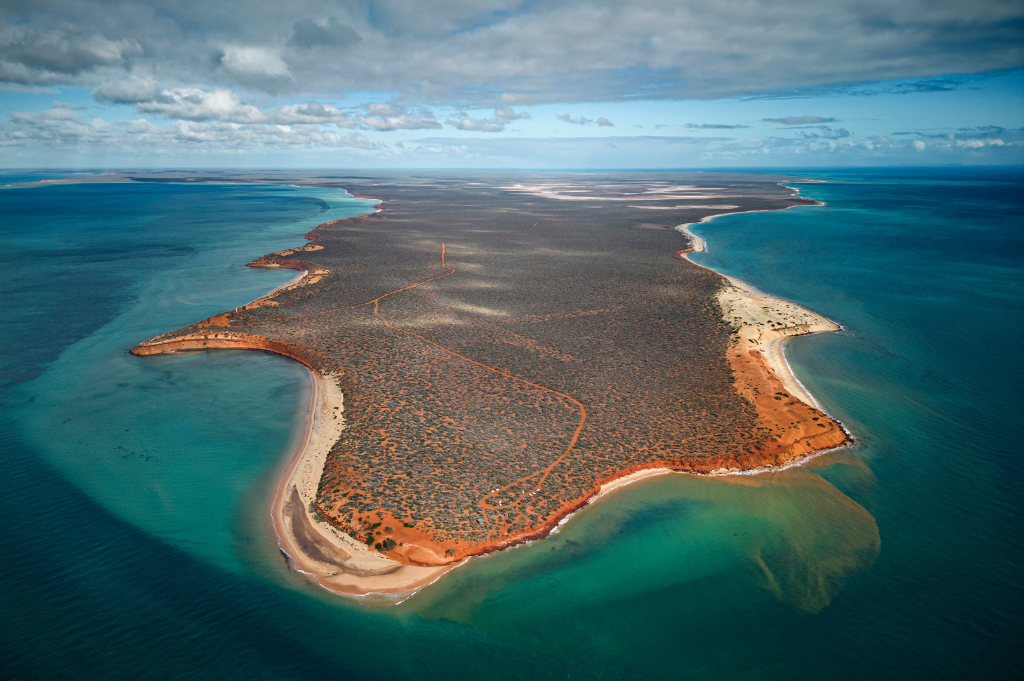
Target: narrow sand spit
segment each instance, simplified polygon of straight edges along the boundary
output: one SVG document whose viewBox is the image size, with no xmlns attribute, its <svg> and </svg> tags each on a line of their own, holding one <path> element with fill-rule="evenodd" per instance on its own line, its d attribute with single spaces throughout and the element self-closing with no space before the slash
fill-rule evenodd
<svg viewBox="0 0 1024 681">
<path fill-rule="evenodd" d="M 397 593 L 414 589 L 431 582 L 453 566 L 425 567 L 404 565 L 390 559 L 325 522 L 312 510 L 327 454 L 344 430 L 343 395 L 334 376 L 311 373 L 313 380 L 313 393 L 306 436 L 300 449 L 291 459 L 279 480 L 272 508 L 273 523 L 281 549 L 287 556 L 290 567 L 304 573 L 326 589 L 343 594 Z"/>
<path fill-rule="evenodd" d="M 842 328 L 839 324 L 788 301 L 762 294 L 741 281 L 722 274 L 729 282 L 717 296 L 724 317 L 738 332 L 738 350 L 745 355 L 754 350 L 763 355 L 773 373 L 783 384 L 788 392 L 809 406 L 820 409 L 820 405 L 794 375 L 784 353 L 785 345 L 791 337 L 824 332 L 839 332 Z M 689 261 L 703 267 L 688 257 L 688 253 L 705 252 L 706 242 L 688 230 L 690 224 L 679 225 L 675 228 L 690 240 L 690 248 L 679 253 Z M 710 216 L 699 221 L 704 222 L 719 216 Z"/>
<path fill-rule="evenodd" d="M 766 359 L 772 371 L 781 381 L 788 392 L 810 406 L 821 409 L 817 402 L 795 376 L 784 354 L 785 345 L 791 337 L 815 333 L 840 331 L 841 327 L 832 321 L 787 301 L 761 294 L 736 279 L 728 278 L 730 283 L 723 288 L 718 297 L 725 318 L 736 325 L 738 330 L 740 351 L 747 353 L 751 350 L 759 350 Z"/>
</svg>

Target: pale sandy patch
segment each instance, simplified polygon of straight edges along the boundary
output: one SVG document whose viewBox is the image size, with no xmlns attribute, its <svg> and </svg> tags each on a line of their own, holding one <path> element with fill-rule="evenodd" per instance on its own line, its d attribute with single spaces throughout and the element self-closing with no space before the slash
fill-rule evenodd
<svg viewBox="0 0 1024 681">
<path fill-rule="evenodd" d="M 728 281 L 718 295 L 718 301 L 722 309 L 724 319 L 734 326 L 738 333 L 737 349 L 742 353 L 754 348 L 764 355 L 772 371 L 783 384 L 788 392 L 809 406 L 820 409 L 820 405 L 794 375 L 784 353 L 785 345 L 789 338 L 815 333 L 840 331 L 842 327 L 838 324 L 791 302 L 763 294 L 737 279 L 723 275 Z M 692 224 L 677 225 L 675 229 L 689 239 L 691 252 L 704 252 L 707 247 L 706 242 L 688 229 Z M 719 216 L 709 216 L 699 221 L 704 222 Z"/>
</svg>

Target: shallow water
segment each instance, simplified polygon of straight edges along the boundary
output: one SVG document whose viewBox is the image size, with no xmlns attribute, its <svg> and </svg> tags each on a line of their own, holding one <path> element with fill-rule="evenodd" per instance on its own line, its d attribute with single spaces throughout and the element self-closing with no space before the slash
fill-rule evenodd
<svg viewBox="0 0 1024 681">
<path fill-rule="evenodd" d="M 0 304 L 4 310 L 0 466 L 8 491 L 0 497 L 1 669 L 11 678 L 348 678 L 729 678 L 998 677 L 1022 671 L 1011 650 L 1021 611 L 1019 510 L 1022 362 L 1004 348 L 1022 329 L 1021 175 L 1007 172 L 865 171 L 816 174 L 830 184 L 800 185 L 804 194 L 829 202 L 827 207 L 722 217 L 694 229 L 710 245 L 703 262 L 842 322 L 845 332 L 798 339 L 786 351 L 798 375 L 828 410 L 855 432 L 858 446 L 778 474 L 711 479 L 672 475 L 629 485 L 575 515 L 551 538 L 471 562 L 399 605 L 337 599 L 286 571 L 265 522 L 271 482 L 303 420 L 309 390 L 306 371 L 291 361 L 262 353 L 221 351 L 139 359 L 125 354 L 138 341 L 254 299 L 295 274 L 241 267 L 254 257 L 295 244 L 315 223 L 364 212 L 373 204 L 332 190 L 230 185 L 68 185 L 0 190 Z"/>
<path fill-rule="evenodd" d="M 45 180 L 52 180 L 94 175 L 99 174 L 85 171 L 69 171 L 65 172 L 55 171 L 13 170 L 0 170 L 0 186 L 10 184 L 39 182 Z"/>
</svg>

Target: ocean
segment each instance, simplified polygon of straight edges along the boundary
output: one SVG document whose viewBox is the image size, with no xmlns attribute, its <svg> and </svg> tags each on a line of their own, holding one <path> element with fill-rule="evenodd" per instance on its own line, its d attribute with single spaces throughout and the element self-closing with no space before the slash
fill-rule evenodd
<svg viewBox="0 0 1024 681">
<path fill-rule="evenodd" d="M 569 518 L 550 538 L 472 561 L 400 604 L 384 599 L 340 599 L 286 570 L 269 527 L 270 485 L 301 431 L 309 398 L 309 375 L 293 361 L 263 353 L 223 351 L 135 359 L 126 351 L 142 340 L 255 299 L 296 273 L 242 267 L 259 255 L 294 245 L 317 223 L 368 212 L 374 203 L 334 190 L 273 185 L 67 184 L 0 190 L 0 478 L 8 484 L 0 498 L 0 677 L 16 679 L 307 679 L 317 678 L 613 679 L 1008 678 L 1024 674 L 1016 646 L 1022 626 L 1021 456 L 1024 366 L 1013 344 L 1024 330 L 1024 174 L 1019 169 L 820 170 L 800 176 L 825 181 L 790 185 L 827 206 L 719 217 L 691 228 L 709 244 L 694 260 L 840 322 L 844 331 L 795 339 L 786 354 L 800 380 L 857 438 L 854 446 L 781 473 L 708 479 L 670 474 L 630 485 Z"/>
</svg>

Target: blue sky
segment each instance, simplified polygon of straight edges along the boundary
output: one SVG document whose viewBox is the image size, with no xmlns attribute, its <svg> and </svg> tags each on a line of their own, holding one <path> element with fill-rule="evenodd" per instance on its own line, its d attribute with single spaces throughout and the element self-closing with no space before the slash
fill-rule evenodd
<svg viewBox="0 0 1024 681">
<path fill-rule="evenodd" d="M 629 168 L 799 167 L 855 165 L 1012 164 L 1024 163 L 1024 11 L 1017 3 L 929 0 L 760 3 L 737 0 L 710 2 L 647 0 L 631 3 L 554 1 L 545 4 L 456 0 L 448 2 L 301 0 L 287 4 L 228 0 L 214 5 L 177 0 L 14 3 L 0 0 L 0 164 L 4 167 L 272 167 Z"/>
</svg>

